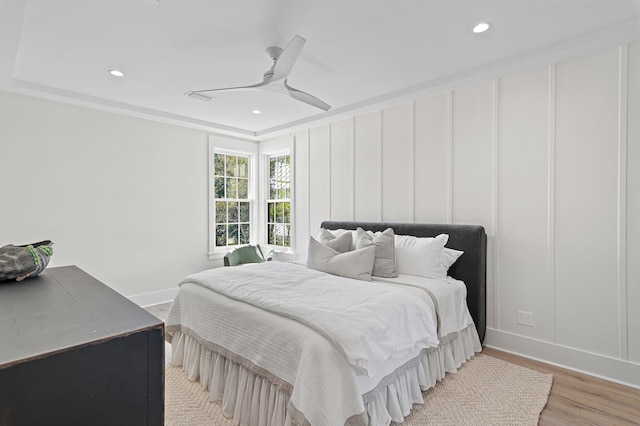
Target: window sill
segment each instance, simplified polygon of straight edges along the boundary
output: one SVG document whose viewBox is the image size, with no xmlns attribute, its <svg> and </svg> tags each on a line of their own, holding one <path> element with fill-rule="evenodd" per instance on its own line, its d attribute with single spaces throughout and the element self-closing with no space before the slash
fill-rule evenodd
<svg viewBox="0 0 640 426">
<path fill-rule="evenodd" d="M 295 252 L 288 250 L 281 250 L 283 251 L 274 250 L 273 256 L 273 260 L 281 261 L 286 262 L 295 260 L 296 257 Z M 230 249 L 222 251 L 216 251 L 208 254 L 208 260 L 219 260 L 223 259 L 225 255 Z M 264 251 L 265 255 L 269 250 Z M 265 245 L 262 249 L 264 250 Z"/>
<path fill-rule="evenodd" d="M 226 250 L 225 252 L 218 252 L 208 253 L 208 260 L 219 260 L 223 259 L 225 254 L 226 254 Z"/>
</svg>

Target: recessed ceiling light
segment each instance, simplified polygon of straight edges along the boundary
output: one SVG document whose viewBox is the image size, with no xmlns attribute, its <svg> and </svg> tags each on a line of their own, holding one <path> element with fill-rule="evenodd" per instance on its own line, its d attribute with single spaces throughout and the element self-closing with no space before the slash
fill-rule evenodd
<svg viewBox="0 0 640 426">
<path fill-rule="evenodd" d="M 124 75 L 125 74 L 121 71 L 116 69 L 110 69 L 108 72 L 113 76 L 119 77 L 123 77 Z"/>
<path fill-rule="evenodd" d="M 261 114 L 261 111 L 257 109 L 255 109 L 251 111 L 253 112 L 251 113 L 256 114 Z"/>
<path fill-rule="evenodd" d="M 491 25 L 492 24 L 483 22 L 478 24 L 473 28 L 473 32 L 476 33 L 482 33 L 486 31 L 490 28 Z"/>
</svg>

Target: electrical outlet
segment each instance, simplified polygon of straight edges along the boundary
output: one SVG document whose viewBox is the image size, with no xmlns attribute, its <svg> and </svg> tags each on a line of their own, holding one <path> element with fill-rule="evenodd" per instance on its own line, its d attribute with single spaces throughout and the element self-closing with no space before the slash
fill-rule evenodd
<svg viewBox="0 0 640 426">
<path fill-rule="evenodd" d="M 517 313 L 517 323 L 523 325 L 531 327 L 533 327 L 533 313 L 518 310 Z"/>
</svg>

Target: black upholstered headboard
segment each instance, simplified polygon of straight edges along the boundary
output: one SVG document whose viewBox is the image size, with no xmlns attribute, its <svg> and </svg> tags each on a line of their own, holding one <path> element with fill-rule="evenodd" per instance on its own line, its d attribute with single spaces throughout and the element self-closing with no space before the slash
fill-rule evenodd
<svg viewBox="0 0 640 426">
<path fill-rule="evenodd" d="M 467 291 L 467 303 L 478 332 L 481 341 L 483 343 L 486 329 L 486 253 L 487 237 L 483 227 L 476 225 L 421 224 L 415 223 L 350 222 L 332 221 L 325 221 L 320 225 L 326 229 L 345 229 L 354 230 L 358 227 L 376 232 L 391 227 L 396 235 L 411 235 L 419 237 L 432 237 L 442 233 L 449 234 L 449 239 L 446 247 L 464 251 L 463 255 L 455 262 L 449 270 L 449 275 L 466 283 Z"/>
</svg>

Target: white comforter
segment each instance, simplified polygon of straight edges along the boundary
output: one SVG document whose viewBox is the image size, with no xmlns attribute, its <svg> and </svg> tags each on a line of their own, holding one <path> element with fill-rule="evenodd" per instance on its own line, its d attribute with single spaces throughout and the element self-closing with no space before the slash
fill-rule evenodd
<svg viewBox="0 0 640 426">
<path fill-rule="evenodd" d="M 329 339 L 345 356 L 350 364 L 372 377 L 386 360 L 402 358 L 418 349 L 438 346 L 437 320 L 431 308 L 431 294 L 417 287 L 391 285 L 375 282 L 364 282 L 340 277 L 309 269 L 298 264 L 277 262 L 251 264 L 234 268 L 212 269 L 188 276 L 180 283 L 195 283 L 228 297 L 296 320 L 308 326 Z"/>
<path fill-rule="evenodd" d="M 270 262 L 260 264 L 210 270 L 187 277 L 183 282 L 165 322 L 169 342 L 174 332 L 184 333 L 198 340 L 204 348 L 228 358 L 278 386 L 290 395 L 288 412 L 313 425 L 367 424 L 363 395 L 374 387 L 379 379 L 368 375 L 379 367 L 385 355 L 400 357 L 397 361 L 383 363 L 380 376 L 392 371 L 413 356 L 407 348 L 437 346 L 436 304 L 442 309 L 452 304 L 443 301 L 435 302 L 426 291 L 405 285 L 351 280 L 308 269 L 304 266 L 290 263 Z M 286 302 L 283 293 L 295 293 L 295 289 L 300 291 Z M 196 371 L 188 371 L 189 378 L 198 378 Z M 383 341 L 375 336 L 386 336 L 392 343 Z M 415 356 L 421 354 L 420 349 L 414 349 Z M 283 307 L 282 314 L 274 313 Z M 451 316 L 440 313 L 442 318 Z"/>
</svg>

